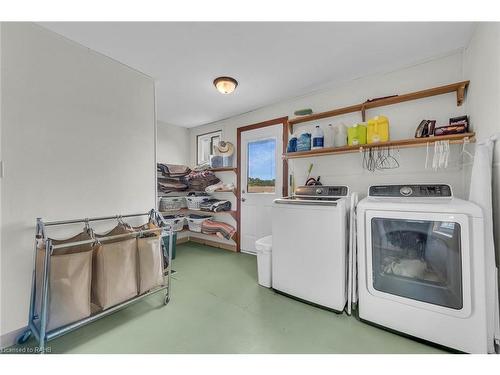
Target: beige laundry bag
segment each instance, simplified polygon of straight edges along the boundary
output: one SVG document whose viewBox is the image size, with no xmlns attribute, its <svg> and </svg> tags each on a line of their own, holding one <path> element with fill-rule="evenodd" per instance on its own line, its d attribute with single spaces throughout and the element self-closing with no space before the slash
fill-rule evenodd
<svg viewBox="0 0 500 375">
<path fill-rule="evenodd" d="M 63 248 L 54 250 L 50 259 L 50 268 L 47 331 L 63 326 L 91 315 L 91 284 L 93 243 Z M 41 309 L 44 261 L 46 252 L 45 243 L 40 242 L 36 257 L 36 312 L 41 318 Z M 85 232 L 65 240 L 52 240 L 53 245 L 93 239 Z"/>
<path fill-rule="evenodd" d="M 139 265 L 138 270 L 138 281 L 139 293 L 142 294 L 150 290 L 163 284 L 164 281 L 163 276 L 163 258 L 161 250 L 161 233 L 162 229 L 151 223 L 145 225 L 134 229 L 141 230 L 157 229 L 159 230 L 145 235 L 145 236 L 137 239 L 137 243 L 138 261 Z"/>
<path fill-rule="evenodd" d="M 92 280 L 92 296 L 93 302 L 103 309 L 106 309 L 132 298 L 138 294 L 137 287 L 137 241 L 135 237 L 113 240 L 105 240 L 99 241 L 100 245 L 94 252 Z M 114 229 L 107 233 L 102 235 L 95 234 L 97 241 L 100 238 L 134 232 L 132 228 L 124 224 L 119 224 Z"/>
</svg>

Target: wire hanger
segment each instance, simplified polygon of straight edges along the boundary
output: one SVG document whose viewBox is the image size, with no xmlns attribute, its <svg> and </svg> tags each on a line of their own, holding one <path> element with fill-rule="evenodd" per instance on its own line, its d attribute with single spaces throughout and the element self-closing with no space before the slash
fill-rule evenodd
<svg viewBox="0 0 500 375">
<path fill-rule="evenodd" d="M 123 220 L 122 216 L 118 214 L 117 213 L 116 218 L 119 224 L 123 225 L 127 225 L 126 224 Z"/>
<path fill-rule="evenodd" d="M 468 137 L 467 137 L 463 139 L 462 152 L 462 164 L 464 161 L 463 155 L 465 155 L 469 157 L 470 159 L 470 161 L 473 161 L 474 160 L 474 156 L 466 149 L 466 145 L 470 143 L 470 141 Z"/>
<path fill-rule="evenodd" d="M 84 221 L 84 231 L 89 232 L 91 229 L 89 223 L 89 218 L 85 218 Z"/>
</svg>

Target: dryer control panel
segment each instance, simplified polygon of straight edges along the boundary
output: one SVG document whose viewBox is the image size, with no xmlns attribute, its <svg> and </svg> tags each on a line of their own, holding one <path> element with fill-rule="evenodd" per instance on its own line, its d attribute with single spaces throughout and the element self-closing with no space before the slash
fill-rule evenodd
<svg viewBox="0 0 500 375">
<path fill-rule="evenodd" d="M 374 197 L 424 197 L 428 198 L 433 196 L 438 198 L 443 197 L 447 198 L 452 197 L 451 186 L 444 184 L 412 184 L 408 185 L 380 185 L 370 186 L 369 191 L 369 196 Z"/>
</svg>

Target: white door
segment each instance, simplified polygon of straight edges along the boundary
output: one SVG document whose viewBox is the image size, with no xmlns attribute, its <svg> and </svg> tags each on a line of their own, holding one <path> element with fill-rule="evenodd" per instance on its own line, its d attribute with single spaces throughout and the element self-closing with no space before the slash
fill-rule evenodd
<svg viewBox="0 0 500 375">
<path fill-rule="evenodd" d="M 241 132 L 241 183 L 239 187 L 241 194 L 241 224 L 240 247 L 242 252 L 255 253 L 255 240 L 271 234 L 271 208 L 273 200 L 282 196 L 283 172 L 283 163 L 282 159 L 283 145 L 282 136 L 283 126 L 281 123 L 276 125 Z"/>
</svg>

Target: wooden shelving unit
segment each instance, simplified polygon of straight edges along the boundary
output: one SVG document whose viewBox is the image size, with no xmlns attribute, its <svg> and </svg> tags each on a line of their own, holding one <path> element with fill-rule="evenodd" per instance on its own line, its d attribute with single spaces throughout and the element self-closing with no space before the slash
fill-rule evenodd
<svg viewBox="0 0 500 375">
<path fill-rule="evenodd" d="M 430 145 L 436 141 L 447 140 L 452 144 L 468 142 L 475 142 L 475 133 L 465 133 L 460 134 L 443 136 L 438 136 L 422 138 L 418 138 L 398 140 L 353 146 L 348 146 L 329 148 L 318 149 L 309 151 L 286 153 L 282 155 L 287 159 L 301 158 L 350 153 L 361 152 L 365 149 L 381 147 L 405 148 L 426 146 L 428 142 Z"/>
<path fill-rule="evenodd" d="M 226 241 L 222 240 L 214 234 L 209 235 L 197 232 L 192 232 L 187 227 L 176 233 L 185 233 L 186 235 L 176 240 L 178 244 L 191 241 L 232 251 L 238 251 L 239 234 L 237 233 L 233 236 L 232 243 L 228 240 Z M 190 213 L 217 215 L 230 215 L 236 222 L 236 228 L 237 226 L 239 216 L 237 210 L 214 212 L 187 209 L 187 208 L 176 210 L 168 210 L 161 212 L 161 214 L 168 215 L 179 213 L 188 215 Z M 232 172 L 237 173 L 237 168 L 231 167 L 223 167 L 221 168 L 211 168 L 207 170 L 215 173 L 222 172 Z M 219 190 L 209 194 L 224 193 L 233 193 L 237 198 L 237 190 L 236 188 L 233 189 Z M 158 193 L 158 197 L 168 197 L 173 195 Z M 186 190 L 178 193 L 188 193 L 194 190 Z M 167 179 L 164 176 L 158 175 L 158 179 Z M 236 203 L 235 207 L 238 207 L 237 201 Z"/>
<path fill-rule="evenodd" d="M 408 101 L 420 99 L 433 96 L 456 92 L 457 107 L 463 104 L 466 89 L 470 81 L 464 81 L 460 82 L 428 89 L 405 94 L 392 96 L 349 106 L 335 109 L 328 111 L 294 118 L 288 120 L 288 128 L 291 135 L 293 132 L 293 126 L 297 124 L 328 118 L 350 113 L 361 112 L 363 122 L 366 119 L 365 112 L 368 109 L 391 105 Z"/>
<path fill-rule="evenodd" d="M 230 167 L 222 167 L 220 168 L 210 168 L 209 170 L 213 172 L 222 172 L 229 171 L 236 172 L 236 168 Z"/>
<path fill-rule="evenodd" d="M 199 243 L 232 251 L 239 251 L 239 232 L 237 231 L 233 237 L 234 244 L 229 243 L 221 242 L 220 238 L 215 235 L 209 235 L 198 233 L 194 236 L 189 238 L 191 241 Z M 236 228 L 240 228 L 238 223 L 239 219 L 239 208 L 237 192 L 238 192 L 236 186 L 234 189 L 223 190 L 219 190 L 210 194 L 225 193 L 232 193 L 236 197 L 236 201 L 233 207 L 237 210 L 226 211 L 222 211 L 214 214 L 230 214 L 236 223 Z M 236 178 L 237 172 L 237 168 L 229 167 L 224 167 L 220 168 L 214 168 L 210 169 L 213 173 L 222 172 L 235 172 L 235 180 L 234 185 L 237 186 Z"/>
</svg>

